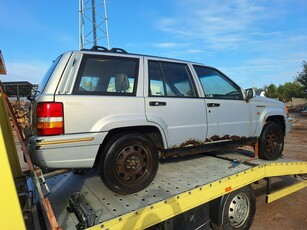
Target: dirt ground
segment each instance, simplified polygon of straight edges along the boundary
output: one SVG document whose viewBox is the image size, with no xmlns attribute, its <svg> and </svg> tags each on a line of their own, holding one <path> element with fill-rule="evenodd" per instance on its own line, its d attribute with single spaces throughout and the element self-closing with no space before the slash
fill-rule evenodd
<svg viewBox="0 0 307 230">
<path fill-rule="evenodd" d="M 265 190 L 263 186 L 266 182 L 262 182 L 256 186 L 257 206 L 256 215 L 251 230 L 274 229 L 298 230 L 303 229 L 307 229 L 307 187 L 299 191 L 273 202 L 269 204 L 265 203 Z M 299 114 L 291 114 L 291 116 L 294 120 L 292 130 L 285 140 L 285 144 L 283 156 L 304 161 L 307 161 L 307 117 Z M 277 179 L 274 187 L 278 187 L 293 183 L 293 177 L 287 177 L 282 180 Z"/>
</svg>

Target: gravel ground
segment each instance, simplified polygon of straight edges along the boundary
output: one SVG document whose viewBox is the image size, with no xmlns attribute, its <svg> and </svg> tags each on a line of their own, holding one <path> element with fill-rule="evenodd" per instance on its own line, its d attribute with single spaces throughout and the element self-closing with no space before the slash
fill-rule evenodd
<svg viewBox="0 0 307 230">
<path fill-rule="evenodd" d="M 265 188 L 262 186 L 266 183 L 263 180 L 257 187 L 256 185 L 257 205 L 256 215 L 251 230 L 274 229 L 296 230 L 307 229 L 307 187 L 299 191 L 273 202 L 269 204 L 265 203 Z M 307 116 L 303 116 L 299 114 L 290 114 L 294 119 L 292 130 L 285 140 L 284 156 L 287 157 L 304 161 L 307 161 Z M 275 187 L 280 187 L 294 182 L 293 177 L 286 177 L 282 179 L 276 179 Z"/>
</svg>

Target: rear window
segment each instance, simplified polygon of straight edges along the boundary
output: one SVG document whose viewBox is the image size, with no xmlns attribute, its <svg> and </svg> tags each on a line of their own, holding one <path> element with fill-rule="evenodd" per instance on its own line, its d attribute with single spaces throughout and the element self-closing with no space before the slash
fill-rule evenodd
<svg viewBox="0 0 307 230">
<path fill-rule="evenodd" d="M 39 85 L 38 92 L 41 93 L 43 92 L 49 80 L 49 79 L 53 72 L 59 61 L 63 55 L 61 55 L 55 60 L 54 60 L 52 64 L 49 68 L 47 72 L 45 74 L 42 80 Z"/>
<path fill-rule="evenodd" d="M 78 73 L 76 82 L 74 86 L 74 94 L 93 95 L 123 95 L 132 96 L 136 95 L 136 90 L 138 73 L 139 59 L 134 58 L 118 57 L 114 57 L 98 55 L 84 55 L 79 72 Z"/>
</svg>

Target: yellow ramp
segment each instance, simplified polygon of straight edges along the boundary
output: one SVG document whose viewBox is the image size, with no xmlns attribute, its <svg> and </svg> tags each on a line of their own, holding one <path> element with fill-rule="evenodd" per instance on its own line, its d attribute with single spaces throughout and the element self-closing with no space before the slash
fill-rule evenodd
<svg viewBox="0 0 307 230">
<path fill-rule="evenodd" d="M 0 223 L 1 229 L 17 229 L 19 230 L 26 229 L 22 214 L 20 205 L 14 182 L 14 177 L 21 176 L 21 171 L 17 155 L 17 153 L 14 141 L 10 127 L 7 110 L 4 104 L 4 99 L 2 94 L 0 94 L 0 173 L 1 177 L 0 184 Z M 0 85 L 1 88 L 1 82 Z"/>
</svg>

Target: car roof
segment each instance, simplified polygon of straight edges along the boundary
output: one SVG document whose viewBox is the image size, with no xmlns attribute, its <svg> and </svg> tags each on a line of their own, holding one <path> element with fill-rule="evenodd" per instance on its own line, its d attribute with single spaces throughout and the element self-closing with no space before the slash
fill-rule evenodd
<svg viewBox="0 0 307 230">
<path fill-rule="evenodd" d="M 177 61 L 184 62 L 201 65 L 205 65 L 203 63 L 199 63 L 191 61 L 179 59 L 164 57 L 152 55 L 148 55 L 135 53 L 129 53 L 125 50 L 121 48 L 114 48 L 110 49 L 110 50 L 104 47 L 100 46 L 94 46 L 90 49 L 81 49 L 80 51 L 82 52 L 98 54 L 104 53 L 109 54 L 118 54 L 119 56 L 134 55 L 132 56 L 146 57 L 158 59 L 162 59 L 172 61 Z"/>
</svg>

